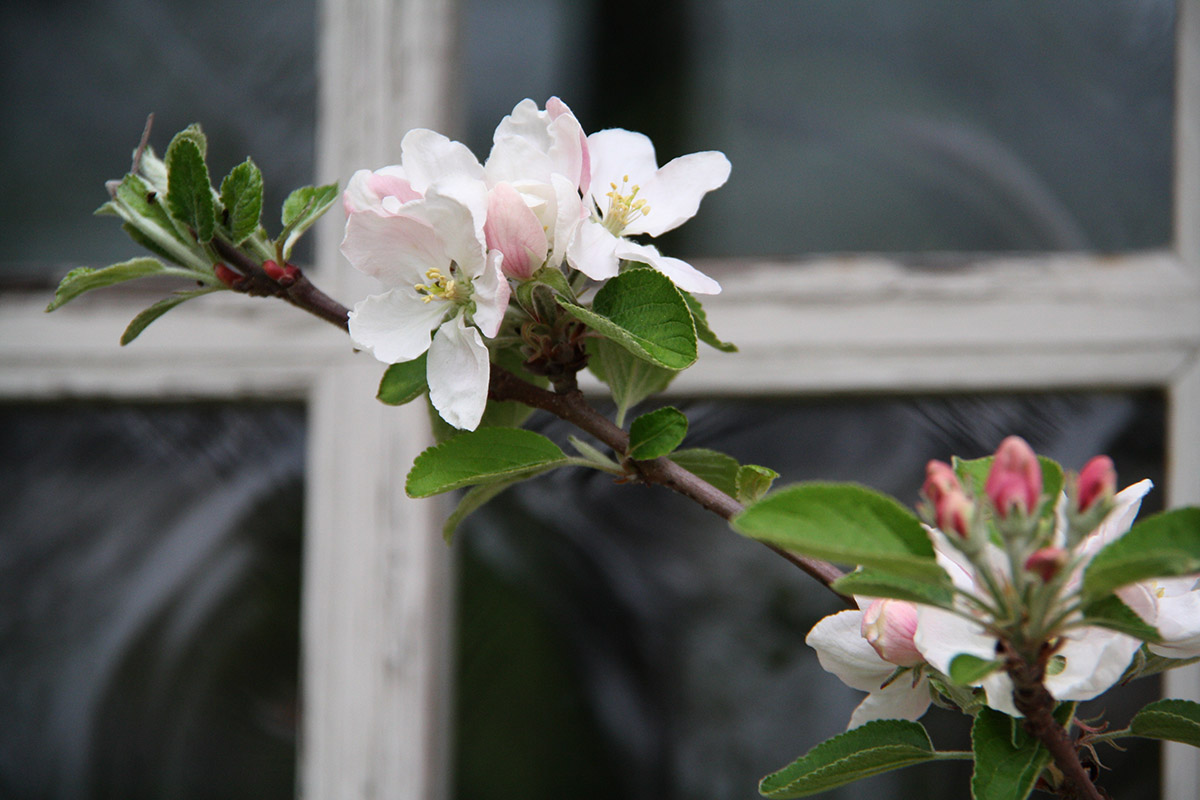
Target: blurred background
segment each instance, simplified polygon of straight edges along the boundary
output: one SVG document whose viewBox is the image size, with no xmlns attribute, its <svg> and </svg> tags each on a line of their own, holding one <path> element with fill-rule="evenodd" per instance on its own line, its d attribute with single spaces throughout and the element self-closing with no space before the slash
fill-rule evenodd
<svg viewBox="0 0 1200 800">
<path fill-rule="evenodd" d="M 1171 246 L 1176 9 L 1169 0 L 912 0 L 672 0 L 651 4 L 612 0 L 459 0 L 452 17 L 457 43 L 451 130 L 484 158 L 494 126 L 521 98 L 563 97 L 589 131 L 621 126 L 651 135 L 663 161 L 694 150 L 722 149 L 734 164 L 731 178 L 663 248 L 682 257 L 802 259 L 824 253 L 877 252 L 957 270 L 952 253 L 1138 252 Z M 295 794 L 306 414 L 303 405 L 245 400 L 182 404 L 149 397 L 134 403 L 94 398 L 10 400 L 0 406 L 0 724 L 0 796 L 7 798 L 284 798 Z M 774 555 L 665 491 L 615 486 L 605 477 L 566 470 L 514 488 L 468 521 L 453 544 L 458 576 L 451 795 L 460 799 L 580 797 L 751 798 L 758 779 L 842 729 L 860 695 L 823 673 L 802 640 L 811 624 L 839 606 Z M 296 185 L 314 181 L 320 9 L 311 0 L 256 4 L 170 0 L 61 1 L 0 6 L 0 85 L 11 119 L 1 128 L 0 291 L 47 291 L 74 265 L 102 266 L 137 254 L 115 222 L 90 215 L 105 199 L 103 181 L 123 175 L 147 114 L 156 113 L 154 146 L 195 120 L 208 132 L 216 177 L 251 154 L 265 173 L 270 210 Z M 1069 391 L 673 398 L 693 420 L 688 443 L 777 468 L 784 480 L 857 480 L 914 503 L 927 459 L 987 454 L 1009 432 L 1076 469 L 1093 453 L 1112 454 L 1124 481 L 1155 479 L 1146 510 L 1162 507 L 1167 404 L 1161 390 L 1093 385 Z M 961 797 L 967 773 L 943 764 L 884 776 L 831 797 Z M 1149 746 L 1111 755 L 1113 796 L 1157 796 L 1158 751 Z M 1146 680 L 1093 710 L 1120 722 L 1159 688 Z M 965 721 L 937 712 L 928 721 L 938 746 L 964 747 Z M 533 426 L 561 441 L 568 431 L 536 417 Z"/>
</svg>

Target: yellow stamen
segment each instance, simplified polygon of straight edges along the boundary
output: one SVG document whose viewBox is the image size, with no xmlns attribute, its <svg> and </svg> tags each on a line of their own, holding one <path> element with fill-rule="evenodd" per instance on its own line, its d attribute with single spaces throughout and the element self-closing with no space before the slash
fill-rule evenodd
<svg viewBox="0 0 1200 800">
<path fill-rule="evenodd" d="M 637 184 L 629 186 L 629 176 L 625 175 L 620 187 L 614 183 L 610 183 L 611 191 L 605 194 L 609 199 L 608 209 L 604 212 L 602 221 L 605 227 L 613 233 L 618 236 L 628 224 L 635 220 L 648 214 L 650 209 L 645 200 L 637 197 L 641 187 Z"/>
</svg>

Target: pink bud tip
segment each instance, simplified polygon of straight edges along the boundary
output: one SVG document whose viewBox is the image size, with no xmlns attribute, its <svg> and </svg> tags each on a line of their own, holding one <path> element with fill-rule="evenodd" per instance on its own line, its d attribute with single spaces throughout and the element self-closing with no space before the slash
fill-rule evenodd
<svg viewBox="0 0 1200 800">
<path fill-rule="evenodd" d="M 952 532 L 963 538 L 967 538 L 971 525 L 971 520 L 974 514 L 974 505 L 961 490 L 955 490 L 945 494 L 935 508 L 936 520 L 938 528 L 947 533 Z"/>
<path fill-rule="evenodd" d="M 262 263 L 263 272 L 271 279 L 278 282 L 285 274 L 285 270 L 278 265 L 274 260 L 268 260 Z"/>
<path fill-rule="evenodd" d="M 862 614 L 861 634 L 882 659 L 898 666 L 914 666 L 925 660 L 914 644 L 914 636 L 917 626 L 918 618 L 916 606 L 909 602 L 893 599 L 873 600 Z"/>
<path fill-rule="evenodd" d="M 223 263 L 216 263 L 213 267 L 214 273 L 219 280 L 226 285 L 232 288 L 242 280 L 242 276 L 235 272 Z"/>
<path fill-rule="evenodd" d="M 997 450 L 984 489 L 1000 518 L 1006 518 L 1014 508 L 1023 514 L 1030 514 L 1037 508 L 1043 487 L 1040 463 L 1031 447 L 1020 437 L 1010 436 L 1003 441 Z"/>
<path fill-rule="evenodd" d="M 939 505 L 944 497 L 951 492 L 961 491 L 961 485 L 951 465 L 937 460 L 930 460 L 926 468 L 926 479 L 921 490 L 925 496 L 935 507 Z"/>
<path fill-rule="evenodd" d="M 1044 582 L 1050 581 L 1061 569 L 1065 565 L 1067 558 L 1067 551 L 1059 547 L 1044 547 L 1031 554 L 1025 562 L 1025 570 L 1041 577 Z"/>
<path fill-rule="evenodd" d="M 1080 513 L 1085 512 L 1099 501 L 1111 498 L 1115 494 L 1117 482 L 1116 471 L 1112 460 L 1108 456 L 1101 455 L 1093 457 L 1084 467 L 1079 474 L 1077 485 L 1077 506 Z"/>
</svg>

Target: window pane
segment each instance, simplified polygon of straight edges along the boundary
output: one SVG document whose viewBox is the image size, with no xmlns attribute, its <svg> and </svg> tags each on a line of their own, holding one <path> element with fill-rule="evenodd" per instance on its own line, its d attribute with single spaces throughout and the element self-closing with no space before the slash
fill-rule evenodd
<svg viewBox="0 0 1200 800">
<path fill-rule="evenodd" d="M 123 406 L 82 404 L 0 406 L 0 686 L 0 795 L 17 800 L 112 798 L 292 798 L 296 763 L 298 649 L 304 409 L 293 406 Z"/>
<path fill-rule="evenodd" d="M 467 2 L 470 142 L 485 154 L 496 121 L 520 98 L 558 94 L 570 103 L 588 130 L 621 126 L 650 134 L 662 160 L 695 150 L 722 149 L 734 165 L 729 183 L 706 200 L 696 221 L 671 234 L 670 251 L 691 256 L 775 256 L 840 251 L 1131 250 L 1166 246 L 1170 239 L 1170 211 L 1175 3 L 1169 0 L 1001 0 L 981 5 L 942 0 L 896 3 L 889 0 L 675 0 L 654 4 L 602 0 L 584 4 L 537 0 L 502 4 Z M 521 36 L 519 49 L 496 30 L 537 31 Z"/>
<path fill-rule="evenodd" d="M 862 695 L 823 671 L 803 639 L 816 620 L 841 608 L 831 595 L 755 541 L 739 538 L 715 517 L 661 487 L 616 486 L 608 476 L 581 470 L 562 470 L 509 490 L 471 518 L 458 534 L 460 600 L 457 798 L 558 798 L 567 784 L 573 797 L 725 799 L 752 797 L 757 780 L 843 729 Z M 1076 469 L 1097 452 L 1112 454 L 1124 484 L 1149 476 L 1156 482 L 1142 513 L 1162 508 L 1164 405 L 1161 394 L 1074 394 L 719 402 L 692 405 L 688 446 L 722 449 L 743 461 L 779 468 L 784 482 L 814 479 L 859 481 L 915 504 L 928 459 L 988 454 L 1008 432 L 1024 435 L 1040 451 Z M 829 794 L 830 798 L 962 798 L 969 783 L 969 765 L 936 764 L 902 771 Z M 1137 742 L 1126 752 L 1104 751 L 1104 782 L 1114 796 L 1157 797 L 1158 747 Z M 1159 695 L 1155 680 L 1143 680 L 1104 697 L 1083 712 L 1124 727 L 1135 708 Z M 965 716 L 932 710 L 924 719 L 940 748 L 969 748 Z M 568 431 L 555 422 L 542 430 L 562 438 Z"/>
<path fill-rule="evenodd" d="M 0 278 L 6 282 L 54 282 L 72 266 L 102 266 L 140 254 L 112 217 L 93 218 L 91 213 L 107 199 L 104 182 L 124 175 L 148 114 L 156 113 L 152 143 L 160 156 L 173 133 L 198 121 L 210 137 L 209 165 L 215 182 L 249 155 L 263 170 L 267 192 L 264 219 L 270 227 L 287 191 L 313 180 L 315 93 L 315 0 L 298 0 L 258 4 L 224 0 L 199 4 L 183 0 L 84 0 L 77 2 L 0 3 L 0 85 L 8 115 L 0 131 L 0 240 L 6 244 L 0 259 Z"/>
</svg>

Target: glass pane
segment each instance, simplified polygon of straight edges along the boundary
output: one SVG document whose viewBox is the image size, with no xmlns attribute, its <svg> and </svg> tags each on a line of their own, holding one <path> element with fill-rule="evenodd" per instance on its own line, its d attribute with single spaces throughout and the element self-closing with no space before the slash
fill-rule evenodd
<svg viewBox="0 0 1200 800">
<path fill-rule="evenodd" d="M 713 800 L 752 797 L 758 780 L 844 728 L 861 695 L 822 670 L 803 638 L 820 618 L 841 608 L 831 595 L 755 541 L 738 538 L 721 520 L 662 488 L 619 486 L 595 472 L 562 470 L 511 489 L 471 518 L 457 536 L 460 566 L 457 798 L 558 798 L 569 784 L 571 797 Z M 1144 514 L 1162 508 L 1164 401 L 1158 393 L 1074 394 L 717 402 L 691 405 L 688 446 L 720 448 L 742 461 L 777 467 L 784 482 L 814 479 L 859 481 L 915 504 L 928 459 L 988 454 L 1007 433 L 1023 434 L 1039 451 L 1077 468 L 1097 452 L 1112 454 L 1124 484 L 1149 476 L 1157 486 L 1144 504 Z M 937 764 L 900 771 L 829 794 L 829 798 L 962 798 L 967 792 L 970 765 Z M 1123 753 L 1106 749 L 1104 781 L 1113 796 L 1157 797 L 1158 747 L 1139 742 Z M 1124 725 L 1136 708 L 1159 695 L 1155 681 L 1146 679 L 1102 698 L 1083 713 Z M 969 748 L 965 716 L 934 710 L 923 718 L 939 748 Z M 570 432 L 555 422 L 542 429 L 558 439 Z"/>
<path fill-rule="evenodd" d="M 42 284 L 55 281 L 70 268 L 82 265 L 98 267 L 141 254 L 112 218 L 92 218 L 92 211 L 108 199 L 103 183 L 126 173 L 148 113 L 156 113 L 151 143 L 161 155 L 172 134 L 193 122 L 200 122 L 210 137 L 209 163 L 215 182 L 250 154 L 263 170 L 267 192 L 264 218 L 270 226 L 287 191 L 313 180 L 315 91 L 315 0 L 293 0 L 259 4 L 225 0 L 200 4 L 183 0 L 86 0 L 57 2 L 0 3 L 0 90 L 9 113 L 0 131 L 0 240 L 6 244 L 0 259 L 0 281 Z"/>
<path fill-rule="evenodd" d="M 498 4 L 474 0 L 466 5 L 469 142 L 485 154 L 496 122 L 522 97 L 563 96 L 589 131 L 618 126 L 643 131 L 655 140 L 662 160 L 695 150 L 722 149 L 734 164 L 729 184 L 707 198 L 697 219 L 670 236 L 669 251 L 690 256 L 774 256 L 841 251 L 932 251 L 1127 250 L 1161 247 L 1170 243 L 1175 0 L 1000 0 L 981 5 L 942 0 L 896 3 L 889 0 L 681 0 L 652 4 L 605 0 L 583 3 L 543 0 Z M 537 31 L 518 40 L 495 33 L 508 31 Z"/>
<path fill-rule="evenodd" d="M 292 798 L 295 790 L 304 411 L 295 405 L 123 406 L 83 404 L 0 406 L 0 687 L 0 795 L 16 800 L 114 798 Z"/>
</svg>

